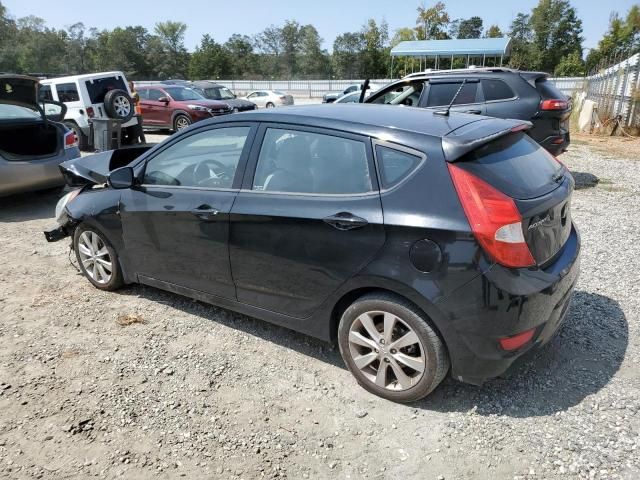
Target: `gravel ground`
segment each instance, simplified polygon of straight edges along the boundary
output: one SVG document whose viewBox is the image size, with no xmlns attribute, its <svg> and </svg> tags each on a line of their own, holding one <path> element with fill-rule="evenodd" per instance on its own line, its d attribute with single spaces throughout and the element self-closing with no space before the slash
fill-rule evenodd
<svg viewBox="0 0 640 480">
<path fill-rule="evenodd" d="M 132 286 L 113 294 L 92 288 L 69 263 L 67 241 L 48 245 L 40 232 L 50 224 L 57 193 L 45 192 L 0 200 L 0 478 L 127 478 L 134 479 L 209 478 L 492 479 L 640 478 L 640 434 L 639 247 L 640 165 L 637 141 L 629 145 L 627 158 L 610 157 L 576 141 L 563 159 L 585 187 L 574 193 L 573 214 L 583 237 L 582 273 L 568 319 L 552 343 L 522 361 L 506 375 L 477 388 L 448 379 L 429 398 L 409 406 L 383 401 L 359 388 L 342 363 L 336 347 L 269 324 L 148 287 Z"/>
</svg>

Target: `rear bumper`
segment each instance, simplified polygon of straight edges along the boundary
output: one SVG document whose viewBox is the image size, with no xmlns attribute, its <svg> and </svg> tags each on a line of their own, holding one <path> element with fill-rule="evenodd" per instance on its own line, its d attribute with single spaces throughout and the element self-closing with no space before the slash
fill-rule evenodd
<svg viewBox="0 0 640 480">
<path fill-rule="evenodd" d="M 525 353 L 545 344 L 554 336 L 567 314 L 573 291 L 579 275 L 580 266 L 579 262 L 580 238 L 574 227 L 557 260 L 545 269 L 509 269 L 496 265 L 457 292 L 436 304 L 449 320 L 451 328 L 445 338 L 452 364 L 452 376 L 461 381 L 474 384 L 480 384 L 505 372 L 514 361 Z M 536 329 L 532 340 L 517 351 L 505 351 L 500 347 L 499 340 L 531 329 Z"/>
<path fill-rule="evenodd" d="M 570 136 L 569 131 L 565 133 L 559 133 L 558 135 L 554 135 L 550 136 L 539 142 L 541 146 L 551 153 L 553 155 L 558 155 L 566 151 L 570 144 Z"/>
</svg>

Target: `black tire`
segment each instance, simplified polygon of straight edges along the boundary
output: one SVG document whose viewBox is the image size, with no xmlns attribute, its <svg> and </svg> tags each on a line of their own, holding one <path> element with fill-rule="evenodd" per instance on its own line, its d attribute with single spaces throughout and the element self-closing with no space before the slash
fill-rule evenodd
<svg viewBox="0 0 640 480">
<path fill-rule="evenodd" d="M 117 119 L 123 122 L 126 122 L 132 118 L 135 113 L 134 103 L 132 99 L 126 91 L 119 89 L 114 89 L 106 93 L 104 100 L 104 105 L 105 111 L 110 118 Z"/>
<path fill-rule="evenodd" d="M 173 125 L 173 132 L 177 132 L 186 128 L 193 123 L 191 119 L 188 115 L 184 114 L 179 114 L 174 118 Z"/>
<path fill-rule="evenodd" d="M 84 276 L 98 289 L 108 291 L 112 291 L 121 287 L 124 283 L 118 257 L 115 250 L 104 234 L 96 229 L 83 223 L 76 228 L 73 238 L 73 245 L 79 267 Z M 100 281 L 100 274 L 98 273 L 95 278 L 88 270 L 95 261 L 87 265 L 82 243 L 87 244 L 82 234 L 95 235 L 100 239 L 96 243 L 99 249 L 98 253 L 104 248 L 108 253 L 94 257 L 104 260 L 108 260 L 111 265 L 110 278 L 106 281 Z M 107 271 L 104 266 L 102 271 Z"/>
<path fill-rule="evenodd" d="M 404 403 L 419 400 L 433 391 L 445 377 L 449 369 L 450 363 L 446 347 L 425 316 L 411 303 L 395 295 L 383 293 L 370 293 L 359 298 L 345 310 L 340 321 L 338 332 L 338 341 L 341 354 L 345 363 L 360 385 L 368 391 L 383 398 L 396 402 Z M 421 374 L 414 370 L 415 377 L 408 388 L 396 390 L 379 386 L 370 378 L 372 373 L 365 373 L 367 369 L 378 370 L 382 363 L 382 357 L 392 356 L 393 350 L 383 352 L 380 346 L 380 360 L 375 360 L 362 370 L 355 364 L 352 352 L 353 344 L 349 340 L 351 328 L 361 315 L 368 312 L 389 312 L 402 322 L 394 324 L 401 328 L 409 327 L 417 336 L 419 343 L 413 343 L 410 348 L 418 349 L 424 359 L 423 364 L 424 368 Z M 389 364 L 384 368 L 387 372 L 391 370 L 394 379 L 395 374 Z M 407 367 L 392 359 L 395 366 L 400 365 L 407 372 Z M 396 380 L 395 384 L 389 381 L 389 387 L 398 386 L 400 382 Z M 396 354 L 402 354 L 406 351 L 396 351 Z M 369 347 L 364 347 L 363 356 Z M 374 351 L 378 355 L 378 348 Z"/>
<path fill-rule="evenodd" d="M 89 141 L 88 137 L 84 134 L 82 130 L 76 123 L 72 122 L 64 122 L 64 125 L 69 129 L 74 131 L 78 139 L 78 148 L 82 151 L 88 150 L 89 146 Z"/>
<path fill-rule="evenodd" d="M 268 102 L 266 105 L 266 108 L 274 108 L 275 106 L 272 102 Z"/>
</svg>

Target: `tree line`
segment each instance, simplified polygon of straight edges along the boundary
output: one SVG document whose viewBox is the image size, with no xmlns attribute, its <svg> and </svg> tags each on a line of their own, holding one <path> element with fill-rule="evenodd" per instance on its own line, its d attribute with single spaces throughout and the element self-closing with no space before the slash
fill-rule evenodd
<svg viewBox="0 0 640 480">
<path fill-rule="evenodd" d="M 187 26 L 182 22 L 166 21 L 157 23 L 152 32 L 141 26 L 120 26 L 110 30 L 100 30 L 77 23 L 63 29 L 50 28 L 43 19 L 33 15 L 14 19 L 0 1 L 0 71 L 51 75 L 74 74 L 108 70 L 123 70 L 128 77 L 138 80 L 177 78 L 207 79 L 360 78 L 386 78 L 391 74 L 395 77 L 416 69 L 435 65 L 409 58 L 396 58 L 392 73 L 390 49 L 403 40 L 498 37 L 509 35 L 512 39 L 512 52 L 507 65 L 519 69 L 547 71 L 562 76 L 582 75 L 640 51 L 640 6 L 634 5 L 624 17 L 612 12 L 608 30 L 599 43 L 583 60 L 582 22 L 569 0 L 540 0 L 530 12 L 517 14 L 509 27 L 503 31 L 498 25 L 485 26 L 482 17 L 452 18 L 443 2 L 418 7 L 415 25 L 397 29 L 391 34 L 385 20 L 368 19 L 360 29 L 336 36 L 330 52 L 323 47 L 323 40 L 313 24 L 303 25 L 294 20 L 287 20 L 281 25 L 272 25 L 253 36 L 234 34 L 221 44 L 210 34 L 205 34 L 193 52 L 188 52 L 184 42 Z M 464 66 L 463 59 L 455 59 L 452 66 L 444 59 L 441 68 Z"/>
</svg>

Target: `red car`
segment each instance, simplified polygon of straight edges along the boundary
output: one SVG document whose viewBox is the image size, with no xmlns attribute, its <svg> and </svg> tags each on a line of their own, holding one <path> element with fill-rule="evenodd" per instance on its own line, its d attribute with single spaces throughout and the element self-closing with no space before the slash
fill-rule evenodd
<svg viewBox="0 0 640 480">
<path fill-rule="evenodd" d="M 221 115 L 232 113 L 233 109 L 225 102 L 207 99 L 192 89 L 177 85 L 155 85 L 151 86 L 141 86 L 136 88 L 140 100 L 139 103 L 143 118 L 143 127 L 168 128 L 175 131 L 179 131 L 198 121 Z"/>
</svg>

